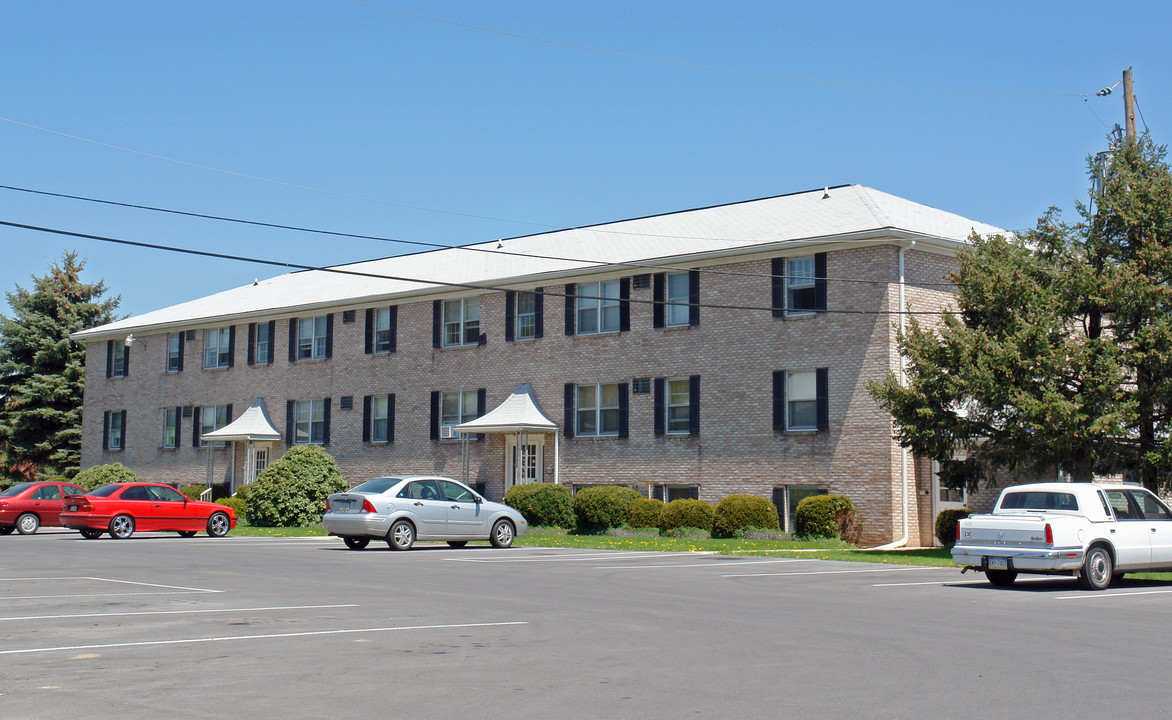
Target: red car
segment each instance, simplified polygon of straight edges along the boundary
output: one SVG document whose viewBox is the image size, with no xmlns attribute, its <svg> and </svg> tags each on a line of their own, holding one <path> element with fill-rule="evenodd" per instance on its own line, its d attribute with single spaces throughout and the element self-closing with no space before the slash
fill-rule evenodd
<svg viewBox="0 0 1172 720">
<path fill-rule="evenodd" d="M 170 486 L 156 483 L 116 483 L 106 485 L 86 494 L 66 495 L 60 517 L 63 527 L 79 530 L 86 539 L 95 539 L 107 531 L 115 539 L 127 539 L 136 531 L 175 531 L 184 537 L 191 537 L 203 529 L 211 537 L 223 537 L 237 524 L 233 509 L 223 505 L 189 499 Z"/>
<path fill-rule="evenodd" d="M 62 508 L 62 495 L 74 493 L 84 493 L 83 489 L 73 484 L 60 482 L 24 482 L 0 492 L 0 535 L 10 535 L 14 530 L 24 535 L 36 533 L 40 526 L 62 526 L 59 518 Z"/>
</svg>

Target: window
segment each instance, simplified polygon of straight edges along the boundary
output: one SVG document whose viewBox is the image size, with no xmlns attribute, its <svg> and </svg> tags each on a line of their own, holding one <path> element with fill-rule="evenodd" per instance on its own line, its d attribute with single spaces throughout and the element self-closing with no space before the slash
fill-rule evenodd
<svg viewBox="0 0 1172 720">
<path fill-rule="evenodd" d="M 815 312 L 815 268 L 814 257 L 810 257 L 786 259 L 786 308 L 789 313 Z"/>
<path fill-rule="evenodd" d="M 478 391 L 474 390 L 447 392 L 441 393 L 441 406 L 440 425 L 457 425 L 475 419 L 480 415 L 479 408 Z"/>
<path fill-rule="evenodd" d="M 106 377 L 115 378 L 125 377 L 128 373 L 129 357 L 130 350 L 125 341 L 117 340 L 111 340 L 107 342 L 107 358 Z"/>
<path fill-rule="evenodd" d="M 795 531 L 796 525 L 796 515 L 798 504 L 805 498 L 827 493 L 827 491 L 811 486 L 788 486 L 786 489 L 786 496 L 787 524 L 784 531 L 791 533 Z"/>
<path fill-rule="evenodd" d="M 392 308 L 386 307 L 373 310 L 373 353 L 388 353 L 394 350 L 392 323 Z"/>
<path fill-rule="evenodd" d="M 666 429 L 668 433 L 687 433 L 689 429 L 690 391 L 688 378 L 674 378 L 666 381 L 667 396 L 666 411 Z"/>
<path fill-rule="evenodd" d="M 210 444 L 202 439 L 202 435 L 219 429 L 227 425 L 231 419 L 231 405 L 217 405 L 200 407 L 199 432 L 201 436 L 199 447 L 206 447 Z M 215 441 L 214 446 L 218 448 L 227 446 L 225 441 Z"/>
<path fill-rule="evenodd" d="M 480 338 L 480 313 L 479 298 L 466 298 L 456 300 L 444 301 L 442 306 L 443 334 L 442 343 L 444 347 L 479 344 Z"/>
<path fill-rule="evenodd" d="M 54 500 L 61 501 L 61 497 L 60 486 L 55 484 L 51 484 L 43 486 L 34 492 L 32 499 L 37 500 Z"/>
<path fill-rule="evenodd" d="M 176 448 L 178 444 L 180 417 L 180 413 L 179 408 L 165 408 L 163 411 L 164 418 L 163 437 L 163 448 Z"/>
<path fill-rule="evenodd" d="M 393 442 L 394 438 L 393 421 L 395 397 L 392 393 L 383 395 L 365 396 L 364 401 L 364 411 L 363 442 L 369 442 L 382 443 Z"/>
<path fill-rule="evenodd" d="M 576 418 L 575 433 L 580 436 L 618 436 L 620 428 L 620 400 L 619 383 L 597 384 L 578 385 L 576 393 Z"/>
<path fill-rule="evenodd" d="M 272 360 L 272 345 L 273 323 L 258 323 L 255 327 L 254 360 L 254 364 L 269 364 Z"/>
<path fill-rule="evenodd" d="M 126 410 L 105 412 L 103 444 L 103 449 L 110 450 L 122 450 L 124 447 L 124 441 L 126 425 Z"/>
<path fill-rule="evenodd" d="M 167 349 L 166 372 L 180 372 L 183 368 L 183 360 L 184 338 L 183 333 L 168 333 Z"/>
<path fill-rule="evenodd" d="M 621 331 L 621 284 L 619 280 L 577 284 L 577 334 L 590 334 Z"/>
<path fill-rule="evenodd" d="M 654 431 L 657 436 L 668 434 L 682 435 L 687 434 L 695 434 L 699 432 L 699 401 L 700 375 L 687 377 L 671 378 L 655 378 L 654 383 Z"/>
<path fill-rule="evenodd" d="M 537 317 L 536 300 L 536 294 L 529 292 L 518 292 L 516 296 L 514 337 L 518 340 L 527 340 L 536 338 L 536 321 Z"/>
<path fill-rule="evenodd" d="M 686 272 L 666 274 L 666 314 L 665 321 L 667 326 L 673 326 L 688 325 L 690 321 L 690 299 L 691 293 L 690 274 Z"/>
<path fill-rule="evenodd" d="M 232 366 L 232 347 L 234 336 L 233 327 L 210 329 L 205 331 L 204 358 L 204 368 L 223 368 Z"/>
<path fill-rule="evenodd" d="M 329 321 L 328 316 L 297 318 L 296 360 L 319 359 L 328 357 Z"/>
<path fill-rule="evenodd" d="M 787 414 L 787 429 L 791 430 L 810 429 L 817 429 L 817 400 L 815 371 L 790 371 L 787 376 L 787 397 L 788 401 Z"/>
<path fill-rule="evenodd" d="M 324 400 L 308 400 L 306 401 L 295 401 L 293 411 L 293 438 L 294 444 L 325 444 L 326 432 L 326 404 Z"/>
<path fill-rule="evenodd" d="M 1161 520 L 1165 521 L 1172 520 L 1172 513 L 1153 495 L 1149 492 L 1137 489 L 1129 491 L 1146 520 Z"/>
<path fill-rule="evenodd" d="M 1000 509 L 1055 510 L 1077 511 L 1079 507 L 1075 495 L 1071 493 L 1057 492 L 1013 492 L 1006 493 L 1000 505 Z M 1126 507 L 1126 501 L 1120 492 L 1121 503 Z"/>
</svg>

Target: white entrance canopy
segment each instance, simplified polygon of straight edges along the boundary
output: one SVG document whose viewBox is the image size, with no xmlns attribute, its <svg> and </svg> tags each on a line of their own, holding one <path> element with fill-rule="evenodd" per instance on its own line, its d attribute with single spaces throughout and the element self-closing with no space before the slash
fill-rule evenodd
<svg viewBox="0 0 1172 720">
<path fill-rule="evenodd" d="M 281 433 L 276 430 L 268 416 L 263 398 L 257 398 L 240 417 L 221 428 L 201 435 L 201 440 L 208 442 L 233 442 L 231 455 L 231 490 L 235 491 L 236 481 L 236 471 L 235 442 L 245 442 L 245 472 L 244 485 L 252 482 L 256 478 L 258 450 L 256 444 L 260 443 L 259 453 L 263 464 L 267 464 L 268 448 L 281 440 Z M 213 453 L 209 451 L 208 456 L 207 481 L 210 488 L 213 476 Z"/>
<path fill-rule="evenodd" d="M 455 430 L 463 436 L 465 443 L 465 456 L 464 481 L 468 481 L 467 452 L 467 443 L 468 435 L 477 433 L 498 434 L 514 433 L 518 438 L 528 433 L 554 433 L 554 482 L 559 483 L 559 469 L 557 435 L 558 425 L 543 412 L 536 400 L 531 384 L 526 382 L 518 384 L 512 394 L 493 410 L 473 420 L 454 426 Z M 520 473 L 521 463 L 513 463 L 515 473 Z"/>
</svg>

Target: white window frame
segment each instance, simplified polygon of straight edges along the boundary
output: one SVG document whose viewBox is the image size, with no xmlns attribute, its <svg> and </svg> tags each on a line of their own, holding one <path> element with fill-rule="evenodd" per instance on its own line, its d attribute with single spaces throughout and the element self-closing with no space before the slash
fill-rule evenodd
<svg viewBox="0 0 1172 720">
<path fill-rule="evenodd" d="M 169 333 L 168 338 L 166 366 L 166 372 L 171 373 L 179 372 L 181 369 L 181 345 L 182 333 Z"/>
<path fill-rule="evenodd" d="M 576 291 L 576 334 L 580 335 L 601 334 L 621 331 L 621 281 L 616 279 L 612 280 L 578 284 Z"/>
<path fill-rule="evenodd" d="M 391 329 L 390 325 L 391 313 L 390 307 L 381 307 L 374 310 L 373 346 L 372 349 L 374 353 L 387 353 L 391 352 Z"/>
<path fill-rule="evenodd" d="M 817 407 L 818 403 L 817 392 L 817 371 L 813 369 L 805 370 L 786 371 L 786 429 L 792 431 L 809 431 L 818 429 L 817 418 Z M 797 424 L 794 420 L 796 414 L 795 409 L 803 414 L 808 413 L 810 417 L 810 424 Z"/>
<path fill-rule="evenodd" d="M 373 395 L 371 402 L 370 435 L 371 442 L 378 443 L 385 443 L 389 441 L 389 394 Z"/>
<path fill-rule="evenodd" d="M 806 256 L 786 259 L 785 277 L 786 295 L 786 315 L 797 315 L 814 314 L 816 302 L 813 298 L 816 284 L 815 256 Z M 797 307 L 798 292 L 810 295 L 809 307 Z"/>
<path fill-rule="evenodd" d="M 515 298 L 515 319 L 514 336 L 516 340 L 531 340 L 536 338 L 536 294 L 532 292 L 517 292 Z"/>
<path fill-rule="evenodd" d="M 575 389 L 575 435 L 582 437 L 618 437 L 621 421 L 619 383 L 578 384 Z M 604 404 L 604 392 L 613 390 L 613 405 L 609 402 Z"/>
<path fill-rule="evenodd" d="M 175 407 L 163 408 L 163 436 L 162 443 L 164 448 L 171 449 L 178 447 L 179 409 Z"/>
<path fill-rule="evenodd" d="M 666 326 L 681 326 L 690 324 L 690 273 L 686 272 L 668 273 L 665 278 L 665 313 L 664 320 Z"/>
<path fill-rule="evenodd" d="M 299 400 L 294 402 L 294 444 L 302 444 L 323 445 L 325 429 L 325 406 L 324 399 L 316 399 L 314 400 Z"/>
<path fill-rule="evenodd" d="M 204 336 L 204 369 L 210 369 L 225 368 L 229 366 L 230 335 L 230 327 L 206 329 Z"/>
<path fill-rule="evenodd" d="M 124 341 L 115 341 L 113 345 L 113 357 L 111 363 L 111 377 L 118 378 L 126 376 L 126 345 Z"/>
<path fill-rule="evenodd" d="M 457 425 L 475 419 L 480 416 L 479 399 L 479 394 L 477 390 L 463 390 L 459 391 L 446 391 L 440 393 L 440 425 Z"/>
<path fill-rule="evenodd" d="M 255 341 L 253 362 L 257 365 L 266 365 L 272 362 L 273 339 L 270 332 L 272 326 L 267 322 L 257 322 L 255 328 Z"/>
<path fill-rule="evenodd" d="M 296 360 L 322 359 L 326 358 L 326 351 L 328 336 L 328 324 L 327 317 L 323 316 L 299 317 L 297 321 L 297 347 Z"/>
<path fill-rule="evenodd" d="M 200 412 L 200 447 L 208 447 L 209 443 L 201 438 L 203 434 L 217 430 L 227 425 L 228 421 L 227 417 L 228 405 L 218 405 L 202 406 Z M 214 441 L 214 447 L 221 448 L 227 445 L 226 441 Z"/>
<path fill-rule="evenodd" d="M 664 410 L 665 414 L 664 425 L 667 434 L 675 434 L 686 435 L 690 433 L 691 387 L 690 378 L 686 377 L 666 379 L 664 385 Z"/>
<path fill-rule="evenodd" d="M 479 297 L 471 297 L 444 301 L 442 305 L 442 347 L 455 347 L 479 344 L 480 327 L 480 306 Z"/>
</svg>

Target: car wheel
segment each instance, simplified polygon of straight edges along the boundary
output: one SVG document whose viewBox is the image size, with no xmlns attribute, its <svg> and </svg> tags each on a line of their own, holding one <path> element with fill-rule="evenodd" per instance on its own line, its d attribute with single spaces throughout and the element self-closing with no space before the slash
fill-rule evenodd
<svg viewBox="0 0 1172 720">
<path fill-rule="evenodd" d="M 366 548 L 370 541 L 369 537 L 348 536 L 344 536 L 343 540 L 347 548 L 354 550 L 362 550 Z"/>
<path fill-rule="evenodd" d="M 135 528 L 135 524 L 134 520 L 131 516 L 123 514 L 115 517 L 110 521 L 109 528 L 109 532 L 112 537 L 116 539 L 128 539 L 133 533 Z"/>
<path fill-rule="evenodd" d="M 0 536 L 12 534 L 15 530 L 15 526 L 0 526 Z"/>
<path fill-rule="evenodd" d="M 97 539 L 102 535 L 102 531 L 98 530 L 86 529 L 82 529 L 80 532 L 82 536 L 86 539 Z"/>
<path fill-rule="evenodd" d="M 16 528 L 19 534 L 26 535 L 35 534 L 41 525 L 39 519 L 34 513 L 25 513 L 18 517 L 16 523 Z"/>
<path fill-rule="evenodd" d="M 1100 544 L 1089 548 L 1079 578 L 1079 583 L 1082 588 L 1089 590 L 1103 590 L 1110 586 L 1113 579 L 1113 562 L 1112 557 L 1108 549 Z"/>
<path fill-rule="evenodd" d="M 515 532 L 512 524 L 506 520 L 498 520 L 493 526 L 490 537 L 490 541 L 493 547 L 500 548 L 507 548 L 511 546 L 514 540 Z"/>
<path fill-rule="evenodd" d="M 993 585 L 999 587 L 1007 587 L 1013 584 L 1018 574 L 1016 570 L 986 570 L 986 579 Z"/>
<path fill-rule="evenodd" d="M 451 541 L 447 541 L 448 545 L 453 548 L 461 548 L 467 546 L 467 541 L 461 540 L 457 541 L 453 540 Z"/>
<path fill-rule="evenodd" d="M 196 531 L 178 531 L 179 535 L 184 538 L 189 538 L 193 537 L 197 534 Z"/>
<path fill-rule="evenodd" d="M 392 526 L 387 537 L 387 544 L 394 550 L 409 550 L 413 545 L 415 538 L 415 530 L 411 523 L 405 520 L 398 520 Z"/>
<path fill-rule="evenodd" d="M 212 514 L 207 523 L 207 534 L 212 537 L 224 537 L 228 532 L 231 524 L 228 515 L 222 512 L 217 512 Z"/>
</svg>

